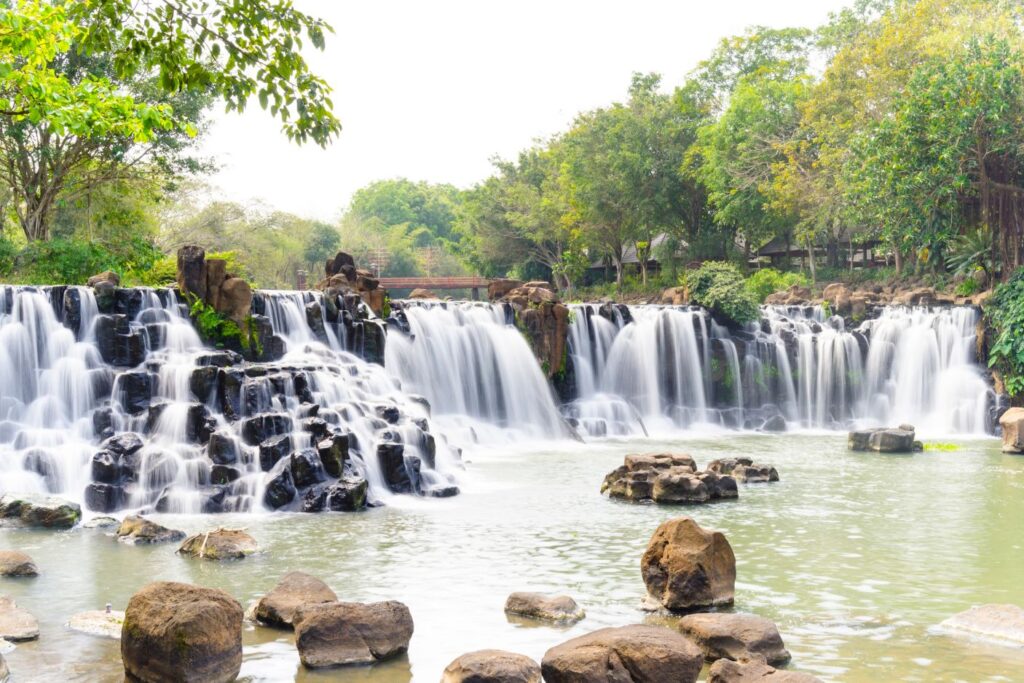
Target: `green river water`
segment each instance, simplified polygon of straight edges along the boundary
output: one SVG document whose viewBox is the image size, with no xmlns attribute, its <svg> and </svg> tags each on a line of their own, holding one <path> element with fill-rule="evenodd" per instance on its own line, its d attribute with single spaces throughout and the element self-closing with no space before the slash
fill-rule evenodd
<svg viewBox="0 0 1024 683">
<path fill-rule="evenodd" d="M 129 548 L 102 531 L 78 529 L 68 532 L 0 531 L 0 547 L 28 551 L 42 571 L 36 579 L 0 579 L 0 593 L 11 595 L 40 620 L 41 637 L 5 653 L 15 681 L 123 681 L 118 643 L 68 631 L 63 625 L 72 614 L 111 603 L 120 610 L 139 587 L 158 578 L 223 588 L 245 605 L 272 587 L 284 572 L 301 569 L 323 578 L 343 600 L 398 599 L 410 606 L 416 629 L 407 658 L 372 667 L 314 672 L 302 670 L 290 633 L 246 625 L 242 676 L 254 681 L 438 681 L 445 665 L 461 653 L 483 648 L 509 649 L 539 659 L 550 646 L 597 628 L 643 622 L 672 623 L 669 616 L 643 612 L 639 559 L 659 522 L 682 514 L 726 533 L 738 559 L 736 608 L 775 619 L 794 658 L 790 666 L 832 681 L 1024 681 L 1024 650 L 945 635 L 934 628 L 944 619 L 973 605 L 996 602 L 1024 605 L 1024 457 L 1003 455 L 995 439 L 958 442 L 959 450 L 898 456 L 846 452 L 844 436 L 805 434 L 775 436 L 731 433 L 660 440 L 479 449 L 467 454 L 462 496 L 446 500 L 395 499 L 390 506 L 356 514 L 153 517 L 160 522 L 192 533 L 219 525 L 247 527 L 264 552 L 235 563 L 201 562 L 176 556 L 176 545 Z M 598 493 L 602 477 L 632 451 L 692 453 L 701 467 L 715 457 L 745 454 L 775 465 L 782 476 L 779 483 L 740 486 L 740 500 L 683 509 L 609 501 Z M 501 610 L 507 594 L 520 589 L 572 594 L 587 611 L 587 619 L 569 629 L 509 621 Z"/>
</svg>

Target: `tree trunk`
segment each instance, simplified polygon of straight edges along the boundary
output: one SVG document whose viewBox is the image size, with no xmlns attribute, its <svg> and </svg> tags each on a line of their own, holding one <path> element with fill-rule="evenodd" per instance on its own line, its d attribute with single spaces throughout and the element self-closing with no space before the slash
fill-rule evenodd
<svg viewBox="0 0 1024 683">
<path fill-rule="evenodd" d="M 50 212 L 50 207 L 49 202 L 43 203 L 36 203 L 28 200 L 24 214 L 19 218 L 27 240 L 30 242 L 37 241 L 44 241 L 48 239 Z"/>
<path fill-rule="evenodd" d="M 900 250 L 898 245 L 894 242 L 893 246 L 893 250 L 895 263 L 896 274 L 900 277 L 903 273 L 903 261 L 902 254 Z"/>
<path fill-rule="evenodd" d="M 807 242 L 808 260 L 811 279 L 812 284 L 817 283 L 815 257 L 813 240 L 811 238 L 807 238 Z"/>
</svg>

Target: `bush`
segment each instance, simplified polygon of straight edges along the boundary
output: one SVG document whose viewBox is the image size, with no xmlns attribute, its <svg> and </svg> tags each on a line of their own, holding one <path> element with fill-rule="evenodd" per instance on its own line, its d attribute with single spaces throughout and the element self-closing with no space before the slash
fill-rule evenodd
<svg viewBox="0 0 1024 683">
<path fill-rule="evenodd" d="M 735 266 L 722 262 L 709 261 L 703 264 L 695 271 L 688 272 L 685 277 L 686 284 L 689 290 L 691 301 L 706 308 L 715 315 L 735 324 L 743 324 L 758 319 L 760 311 L 757 301 L 744 285 L 743 277 Z"/>
<path fill-rule="evenodd" d="M 16 256 L 14 269 L 17 279 L 30 284 L 84 284 L 90 276 L 108 270 L 119 272 L 123 264 L 122 260 L 103 247 L 94 243 L 62 239 L 56 239 L 48 242 L 31 242 Z"/>
<path fill-rule="evenodd" d="M 996 336 L 989 354 L 989 366 L 997 370 L 1001 373 L 1006 389 L 1010 396 L 1015 396 L 1024 391 L 1024 269 L 1019 269 L 1009 281 L 997 287 L 992 296 L 985 305 L 985 314 Z"/>
<path fill-rule="evenodd" d="M 785 290 L 794 285 L 805 287 L 810 285 L 808 278 L 801 273 L 791 272 L 783 273 L 773 268 L 764 268 L 753 273 L 745 282 L 745 287 L 758 302 L 763 302 L 770 295 L 779 291 Z"/>
</svg>

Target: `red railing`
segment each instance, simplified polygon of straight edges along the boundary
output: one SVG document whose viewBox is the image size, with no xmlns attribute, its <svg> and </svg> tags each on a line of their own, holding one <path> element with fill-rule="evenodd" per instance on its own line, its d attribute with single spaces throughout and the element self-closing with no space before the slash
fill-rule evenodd
<svg viewBox="0 0 1024 683">
<path fill-rule="evenodd" d="M 481 277 L 385 277 L 379 279 L 380 286 L 390 289 L 413 289 L 420 288 L 434 290 L 486 288 L 489 283 L 488 279 Z"/>
</svg>

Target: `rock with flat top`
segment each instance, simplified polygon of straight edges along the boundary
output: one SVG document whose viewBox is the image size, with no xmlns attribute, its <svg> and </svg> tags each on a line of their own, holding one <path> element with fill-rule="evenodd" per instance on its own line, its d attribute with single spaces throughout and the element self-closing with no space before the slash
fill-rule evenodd
<svg viewBox="0 0 1024 683">
<path fill-rule="evenodd" d="M 368 604 L 339 602 L 300 605 L 294 616 L 295 639 L 300 659 L 304 666 L 314 668 L 359 664 L 370 664 L 396 656 L 407 651 L 414 629 L 411 613 L 405 605 L 395 600 Z"/>
<path fill-rule="evenodd" d="M 776 669 L 766 663 L 764 659 L 755 657 L 744 661 L 735 661 L 727 659 L 721 659 L 712 664 L 708 672 L 707 683 L 822 683 L 820 679 L 809 674 Z"/>
<path fill-rule="evenodd" d="M 947 632 L 963 634 L 1005 644 L 1024 645 L 1024 609 L 1016 605 L 1008 604 L 989 604 L 974 607 L 951 617 L 941 623 L 940 627 Z"/>
<path fill-rule="evenodd" d="M 551 648 L 545 654 L 541 662 L 543 678 L 546 683 L 695 683 L 702 667 L 703 656 L 699 648 L 680 634 L 664 627 L 644 625 L 632 625 L 623 627 L 602 629 L 573 639 Z"/>
<path fill-rule="evenodd" d="M 777 627 L 771 620 L 751 614 L 715 612 L 692 614 L 683 617 L 678 624 L 679 631 L 699 646 L 704 653 L 705 659 L 709 661 L 724 659 L 738 660 L 755 655 L 763 656 L 768 664 L 781 664 L 790 660 L 790 654 L 786 649 Z"/>
<path fill-rule="evenodd" d="M 185 537 L 185 532 L 167 528 L 139 515 L 125 517 L 114 534 L 118 541 L 131 545 L 137 545 L 154 544 L 179 541 Z"/>
<path fill-rule="evenodd" d="M 302 572 L 294 571 L 285 575 L 272 590 L 259 601 L 255 609 L 254 617 L 262 623 L 281 628 L 292 628 L 295 614 L 299 607 L 304 605 L 337 601 L 337 595 L 320 579 Z"/>
<path fill-rule="evenodd" d="M 7 577 L 33 577 L 38 575 L 38 570 L 31 557 L 26 554 L 19 551 L 11 550 L 0 551 L 0 576 Z"/>
<path fill-rule="evenodd" d="M 94 610 L 76 614 L 69 619 L 68 628 L 80 632 L 101 637 L 120 640 L 126 612 L 113 610 L 109 612 L 102 610 Z"/>
<path fill-rule="evenodd" d="M 77 504 L 58 497 L 32 494 L 4 494 L 0 499 L 0 527 L 68 529 L 74 526 L 82 517 L 81 507 Z"/>
<path fill-rule="evenodd" d="M 0 639 L 15 642 L 34 640 L 39 637 L 39 628 L 38 621 L 27 611 L 17 606 L 13 598 L 6 596 L 0 596 Z"/>
<path fill-rule="evenodd" d="M 585 618 L 585 612 L 571 597 L 563 595 L 548 595 L 530 592 L 515 592 L 508 596 L 504 609 L 507 614 L 538 620 L 567 623 L 575 623 Z"/>
<path fill-rule="evenodd" d="M 462 655 L 448 665 L 442 675 L 441 683 L 541 683 L 541 668 L 534 660 L 524 655 L 500 650 L 481 650 Z"/>
<path fill-rule="evenodd" d="M 258 551 L 258 546 L 254 538 L 243 530 L 218 528 L 218 529 L 193 535 L 186 539 L 179 548 L 178 553 L 188 557 L 209 560 L 235 560 L 242 559 Z"/>
</svg>

